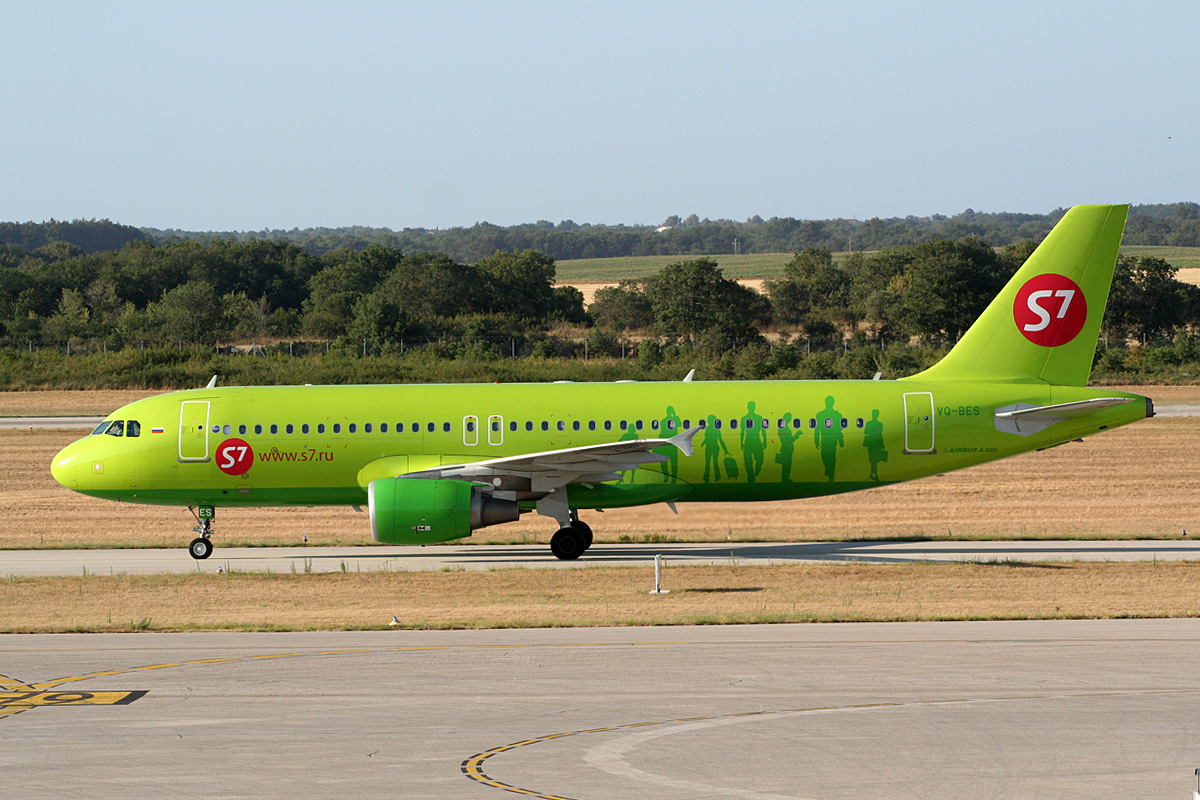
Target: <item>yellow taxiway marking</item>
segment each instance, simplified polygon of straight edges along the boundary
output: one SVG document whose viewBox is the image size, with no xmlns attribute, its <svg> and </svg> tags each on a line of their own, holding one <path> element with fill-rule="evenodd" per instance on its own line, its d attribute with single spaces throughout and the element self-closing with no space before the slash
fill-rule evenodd
<svg viewBox="0 0 1200 800">
<path fill-rule="evenodd" d="M 908 702 L 898 701 L 766 710 L 638 722 L 608 727 L 603 727 L 556 733 L 524 740 L 477 753 L 461 762 L 460 769 L 467 778 L 504 791 L 545 800 L 575 800 L 571 798 L 514 786 L 497 781 L 484 771 L 484 762 L 505 752 L 562 738 L 609 732 L 613 733 L 653 726 L 702 721 L 755 717 L 784 716 L 838 712 L 880 711 L 894 708 L 920 707 L 951 704 L 967 705 L 1038 700 L 1062 700 L 1085 699 L 1098 696 L 1132 696 L 1169 693 L 1174 694 L 1200 694 L 1200 689 L 1176 689 L 1172 690 L 1142 690 L 1048 694 L 1036 694 L 1013 696 L 923 700 Z"/>
<path fill-rule="evenodd" d="M 104 670 L 31 683 L 0 675 L 0 720 L 35 707 L 95 705 L 121 705 L 133 702 L 148 693 L 142 690 L 128 691 L 63 692 L 51 691 L 63 685 L 105 677 L 189 666 L 312 656 L 327 656 L 347 654 L 436 651 L 456 649 L 509 649 L 549 647 L 614 647 L 623 645 L 601 642 L 491 645 L 448 645 L 370 648 L 324 651 L 309 653 L 284 653 L 188 660 L 175 663 L 163 663 Z M 559 736 L 576 735 L 577 732 L 530 740 L 528 744 Z M 675 645 L 685 645 L 689 642 L 669 642 Z"/>
<path fill-rule="evenodd" d="M 107 691 L 85 692 L 55 692 L 34 690 L 32 691 L 10 691 L 0 692 L 0 709 L 15 707 L 23 708 L 59 706 L 102 705 L 123 705 L 128 704 L 145 695 L 146 691 Z"/>
<path fill-rule="evenodd" d="M 262 660 L 286 658 L 302 657 L 305 654 L 295 653 L 286 653 L 284 654 L 276 654 L 266 655 L 250 656 L 249 659 Z"/>
</svg>

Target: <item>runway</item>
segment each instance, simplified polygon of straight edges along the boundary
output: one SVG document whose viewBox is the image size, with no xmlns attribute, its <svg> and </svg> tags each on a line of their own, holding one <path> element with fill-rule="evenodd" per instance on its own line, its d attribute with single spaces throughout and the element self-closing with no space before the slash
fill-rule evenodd
<svg viewBox="0 0 1200 800">
<path fill-rule="evenodd" d="M 510 631 L 0 636 L 0 767 L 6 793 L 24 798 L 90 797 L 501 798 L 513 795 L 599 800 L 648 797 L 675 800 L 703 798 L 986 797 L 1053 798 L 1188 797 L 1200 759 L 1200 684 L 1194 672 L 1199 620 L 853 624 Z"/>
<path fill-rule="evenodd" d="M 48 417 L 0 417 L 0 430 L 45 429 L 69 429 L 94 430 L 104 418 L 100 417 L 62 416 L 52 416 Z"/>
<path fill-rule="evenodd" d="M 758 543 L 596 544 L 578 561 L 558 561 L 546 545 L 478 545 L 238 548 L 217 548 L 207 561 L 195 561 L 186 553 L 184 540 L 174 549 L 0 550 L 0 576 L 143 574 L 227 570 L 282 573 L 286 572 L 488 570 L 517 567 L 551 569 L 650 565 L 657 553 L 664 556 L 669 566 L 704 565 L 774 565 L 794 563 L 890 563 L 958 561 L 1005 562 L 1200 560 L 1200 542 L 1182 538 L 1175 540 L 1070 540 Z"/>
</svg>

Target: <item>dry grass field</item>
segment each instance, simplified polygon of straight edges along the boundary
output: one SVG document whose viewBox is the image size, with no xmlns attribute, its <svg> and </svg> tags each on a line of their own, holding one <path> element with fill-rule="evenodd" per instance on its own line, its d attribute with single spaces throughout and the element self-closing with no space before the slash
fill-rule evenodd
<svg viewBox="0 0 1200 800">
<path fill-rule="evenodd" d="M 0 417 L 25 416 L 104 416 L 122 405 L 162 392 L 153 390 L 100 390 L 78 391 L 53 390 L 49 391 L 22 391 L 0 392 Z"/>
<path fill-rule="evenodd" d="M 172 630 L 273 630 L 374 629 L 387 627 L 394 614 L 409 628 L 519 627 L 973 619 L 1097 618 L 1194 616 L 1200 614 L 1200 597 L 1196 592 L 1200 563 L 809 565 L 765 567 L 679 567 L 664 572 L 669 595 L 649 595 L 654 579 L 650 568 L 469 572 L 264 575 L 200 573 L 180 575 L 0 579 L 0 632 Z"/>
<path fill-rule="evenodd" d="M 1174 537 L 1185 528 L 1200 532 L 1200 474 L 1195 467 L 1200 448 L 1200 418 L 1156 418 L 1045 452 L 1029 454 L 941 476 L 829 498 L 754 504 L 681 504 L 678 517 L 662 506 L 583 513 L 600 542 L 672 540 L 702 542 L 736 540 L 790 541 L 916 537 L 947 538 Z M 0 516 L 6 523 L 0 533 L 0 549 L 41 547 L 182 546 L 191 538 L 192 519 L 185 509 L 117 504 L 72 494 L 53 481 L 48 468 L 54 453 L 81 434 L 68 431 L 4 431 L 0 435 Z M 311 544 L 365 544 L 371 541 L 367 516 L 339 506 L 335 508 L 218 509 L 216 546 L 298 544 L 306 534 Z M 547 542 L 556 525 L 548 519 L 528 514 L 519 522 L 478 531 L 467 543 Z M 1161 403 L 1186 402 L 1197 394 L 1197 386 L 1145 390 Z M 79 408 L 98 400 L 82 399 L 61 405 Z"/>
</svg>

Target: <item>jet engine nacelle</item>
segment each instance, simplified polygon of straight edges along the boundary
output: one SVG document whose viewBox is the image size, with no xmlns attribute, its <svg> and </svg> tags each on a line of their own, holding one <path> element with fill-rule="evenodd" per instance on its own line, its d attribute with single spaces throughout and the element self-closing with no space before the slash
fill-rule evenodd
<svg viewBox="0 0 1200 800">
<path fill-rule="evenodd" d="M 373 480 L 368 486 L 369 515 L 374 539 L 380 543 L 401 544 L 423 544 L 468 537 L 473 529 L 516 520 L 520 512 L 516 501 L 500 500 L 484 495 L 482 486 L 463 481 L 392 477 Z"/>
</svg>

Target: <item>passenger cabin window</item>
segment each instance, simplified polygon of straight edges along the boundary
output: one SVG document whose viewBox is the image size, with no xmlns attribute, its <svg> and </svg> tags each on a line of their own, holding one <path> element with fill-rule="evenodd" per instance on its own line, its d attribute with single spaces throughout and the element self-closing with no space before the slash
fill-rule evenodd
<svg viewBox="0 0 1200 800">
<path fill-rule="evenodd" d="M 273 434 L 277 434 L 278 432 L 278 425 L 276 424 L 271 424 L 270 427 L 270 433 Z"/>
<path fill-rule="evenodd" d="M 596 429 L 596 421 L 591 419 L 588 423 L 588 427 L 589 431 L 595 431 Z"/>
<path fill-rule="evenodd" d="M 380 426 L 380 432 L 383 433 L 387 433 L 388 431 L 388 423 L 381 423 Z"/>
<path fill-rule="evenodd" d="M 557 430 L 560 431 L 564 431 L 565 429 L 565 422 L 561 420 L 560 419 L 557 423 Z"/>
<path fill-rule="evenodd" d="M 447 433 L 451 432 L 451 424 L 448 422 L 443 422 L 443 432 Z M 498 430 L 498 427 L 494 427 L 493 430 Z"/>
<path fill-rule="evenodd" d="M 332 433 L 337 434 L 341 433 L 341 427 L 340 423 L 334 423 L 332 427 Z"/>
<path fill-rule="evenodd" d="M 372 424 L 370 423 L 365 423 L 364 426 L 364 433 L 371 433 L 372 431 Z"/>
<path fill-rule="evenodd" d="M 427 425 L 427 432 L 431 433 L 435 432 L 435 423 L 431 422 L 430 421 Z"/>
<path fill-rule="evenodd" d="M 287 423 L 285 429 L 287 434 L 294 434 L 294 427 L 292 423 Z"/>
<path fill-rule="evenodd" d="M 395 428 L 396 433 L 404 433 L 404 423 L 396 423 Z"/>
<path fill-rule="evenodd" d="M 358 426 L 354 423 L 350 423 L 347 427 L 347 431 L 352 434 L 356 432 Z"/>
<path fill-rule="evenodd" d="M 262 426 L 261 424 L 257 424 L 254 426 L 254 430 L 255 434 L 262 434 Z"/>
<path fill-rule="evenodd" d="M 310 432 L 310 428 L 309 424 L 305 423 L 306 424 L 302 424 L 301 429 L 302 433 L 307 434 Z"/>
<path fill-rule="evenodd" d="M 247 432 L 247 427 L 245 424 L 241 424 L 240 426 L 239 424 L 239 434 L 244 436 Z"/>
<path fill-rule="evenodd" d="M 548 431 L 549 429 L 549 425 L 548 421 L 542 421 L 541 424 L 541 430 L 544 431 Z"/>
<path fill-rule="evenodd" d="M 510 432 L 516 432 L 518 429 L 518 425 L 516 421 L 510 421 L 509 428 Z"/>
<path fill-rule="evenodd" d="M 612 424 L 611 420 L 605 420 L 603 424 L 604 430 L 609 431 L 612 429 Z"/>
<path fill-rule="evenodd" d="M 579 421 L 575 421 L 572 423 L 572 427 L 574 431 L 579 431 L 581 427 L 581 425 Z"/>
<path fill-rule="evenodd" d="M 320 434 L 324 434 L 325 432 L 325 424 L 320 422 L 317 426 L 317 433 Z"/>
<path fill-rule="evenodd" d="M 534 426 L 532 421 L 526 421 L 525 426 L 525 430 L 528 431 L 532 431 Z"/>
</svg>

